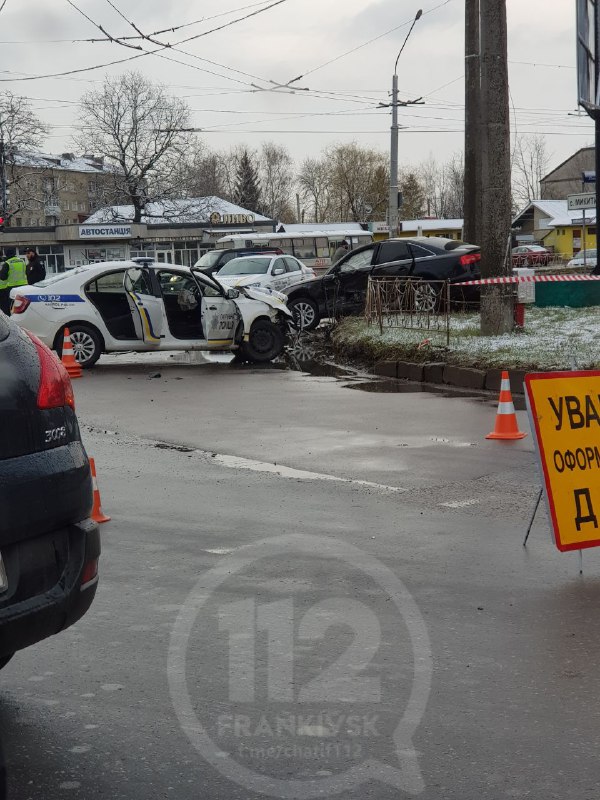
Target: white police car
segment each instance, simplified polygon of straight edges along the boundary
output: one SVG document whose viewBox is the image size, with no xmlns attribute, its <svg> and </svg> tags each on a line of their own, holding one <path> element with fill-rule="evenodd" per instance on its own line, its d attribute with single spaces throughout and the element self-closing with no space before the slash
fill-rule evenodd
<svg viewBox="0 0 600 800">
<path fill-rule="evenodd" d="M 224 287 L 213 278 L 194 268 L 154 263 L 147 258 L 126 262 L 106 262 L 77 268 L 52 276 L 36 285 L 19 287 L 11 291 L 13 319 L 56 350 L 61 352 L 64 327 L 69 328 L 76 358 L 83 367 L 93 366 L 103 352 L 177 350 L 238 351 L 247 361 L 262 362 L 270 361 L 282 352 L 291 317 L 283 295 L 247 288 L 233 289 Z"/>
<path fill-rule="evenodd" d="M 315 279 L 316 275 L 313 269 L 306 266 L 296 258 L 290 255 L 272 254 L 250 254 L 229 260 L 215 275 L 221 284 L 231 287 L 249 287 L 253 288 L 262 287 L 283 291 L 296 284 Z"/>
</svg>

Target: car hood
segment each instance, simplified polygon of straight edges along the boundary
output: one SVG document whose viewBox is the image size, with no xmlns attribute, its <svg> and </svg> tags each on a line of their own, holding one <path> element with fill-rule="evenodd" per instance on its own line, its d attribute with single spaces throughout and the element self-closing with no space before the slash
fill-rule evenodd
<svg viewBox="0 0 600 800">
<path fill-rule="evenodd" d="M 254 288 L 244 287 L 237 287 L 242 295 L 250 299 L 262 302 L 271 307 L 291 317 L 293 316 L 286 303 L 287 297 L 281 293 L 266 287 Z"/>
</svg>

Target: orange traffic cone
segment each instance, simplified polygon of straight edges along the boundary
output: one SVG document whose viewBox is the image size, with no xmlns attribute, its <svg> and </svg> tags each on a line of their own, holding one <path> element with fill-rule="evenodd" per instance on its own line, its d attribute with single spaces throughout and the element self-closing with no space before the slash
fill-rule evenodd
<svg viewBox="0 0 600 800">
<path fill-rule="evenodd" d="M 94 459 L 90 457 L 89 460 L 92 476 L 93 492 L 93 507 L 91 516 L 93 520 L 99 523 L 109 522 L 111 518 L 103 513 L 101 505 L 100 493 L 98 488 L 95 464 Z"/>
<path fill-rule="evenodd" d="M 523 439 L 527 434 L 519 430 L 511 392 L 509 375 L 508 371 L 503 371 L 501 378 L 501 386 L 497 413 L 495 427 L 494 431 L 487 435 L 485 439 L 512 440 Z"/>
<path fill-rule="evenodd" d="M 75 357 L 71 340 L 69 329 L 65 327 L 64 334 L 62 356 L 61 360 L 71 378 L 77 378 L 82 376 L 82 369 Z"/>
</svg>

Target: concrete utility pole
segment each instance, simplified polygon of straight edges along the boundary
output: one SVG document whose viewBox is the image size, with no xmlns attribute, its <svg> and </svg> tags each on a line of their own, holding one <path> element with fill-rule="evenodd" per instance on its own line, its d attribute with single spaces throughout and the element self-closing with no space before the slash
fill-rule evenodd
<svg viewBox="0 0 600 800">
<path fill-rule="evenodd" d="M 482 185 L 481 250 L 482 277 L 492 277 L 510 274 L 512 266 L 510 241 L 511 221 L 511 169 L 507 48 L 506 0 L 480 0 L 481 78 Z M 481 332 L 485 335 L 496 335 L 511 331 L 514 325 L 513 314 L 514 301 L 512 287 L 487 287 L 481 291 Z"/>
<path fill-rule="evenodd" d="M 480 118 L 481 102 L 480 69 L 480 15 L 479 0 L 465 0 L 465 133 L 464 156 L 464 214 L 463 237 L 464 241 L 479 245 L 481 241 L 481 122 Z"/>
<path fill-rule="evenodd" d="M 379 104 L 380 108 L 391 105 L 392 115 L 390 157 L 390 184 L 388 212 L 389 237 L 395 237 L 398 233 L 398 130 L 398 106 L 421 102 L 420 98 L 416 101 L 399 102 L 398 95 L 398 82 L 397 69 L 400 56 L 416 23 L 422 15 L 423 10 L 419 9 L 412 23 L 396 59 L 392 83 L 392 104 Z"/>
</svg>

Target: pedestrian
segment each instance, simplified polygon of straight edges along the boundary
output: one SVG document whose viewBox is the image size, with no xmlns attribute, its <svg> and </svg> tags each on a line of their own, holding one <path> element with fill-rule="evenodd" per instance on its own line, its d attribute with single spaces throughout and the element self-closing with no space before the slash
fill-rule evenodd
<svg viewBox="0 0 600 800">
<path fill-rule="evenodd" d="M 26 267 L 27 280 L 30 285 L 35 284 L 45 279 L 46 275 L 46 271 L 44 263 L 40 258 L 33 246 L 29 246 L 25 251 L 25 254 L 28 260 Z"/>
<path fill-rule="evenodd" d="M 350 246 L 348 241 L 344 240 L 338 247 L 335 252 L 332 259 L 332 264 L 334 264 L 338 261 L 349 252 L 349 248 Z"/>
<path fill-rule="evenodd" d="M 10 314 L 11 303 L 10 296 L 10 289 L 27 284 L 26 265 L 23 259 L 17 257 L 15 248 L 7 247 L 4 250 L 4 262 L 0 268 L 0 310 L 6 314 Z"/>
</svg>

